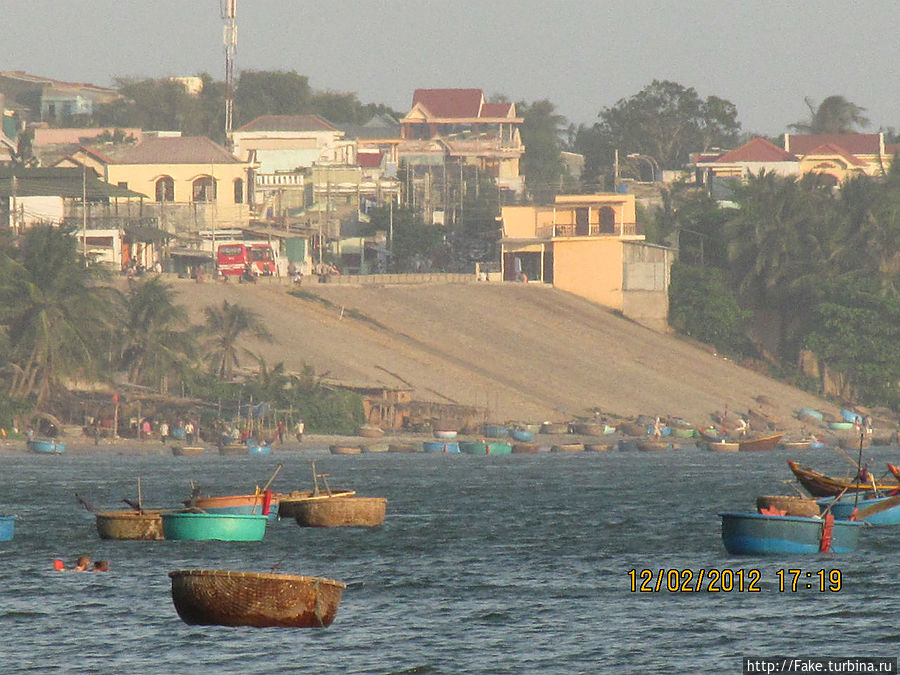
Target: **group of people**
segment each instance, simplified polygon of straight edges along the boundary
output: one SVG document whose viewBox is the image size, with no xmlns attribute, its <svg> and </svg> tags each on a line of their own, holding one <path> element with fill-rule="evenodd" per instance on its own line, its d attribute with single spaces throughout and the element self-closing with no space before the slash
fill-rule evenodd
<svg viewBox="0 0 900 675">
<path fill-rule="evenodd" d="M 109 562 L 104 560 L 95 561 L 91 566 L 91 559 L 87 556 L 79 556 L 70 571 L 83 571 L 104 572 L 109 571 Z M 67 571 L 63 560 L 58 559 L 54 561 L 54 569 L 58 571 Z"/>
</svg>

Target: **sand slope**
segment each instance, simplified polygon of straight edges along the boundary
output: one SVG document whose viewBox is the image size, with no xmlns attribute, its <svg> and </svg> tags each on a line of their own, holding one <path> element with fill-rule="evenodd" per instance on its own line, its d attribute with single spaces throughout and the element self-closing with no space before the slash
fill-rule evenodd
<svg viewBox="0 0 900 675">
<path fill-rule="evenodd" d="M 332 379 L 352 383 L 412 387 L 414 399 L 489 407 L 491 419 L 565 420 L 594 408 L 619 415 L 658 414 L 679 415 L 697 424 L 707 423 L 711 412 L 725 408 L 744 411 L 759 406 L 753 398 L 762 394 L 776 403 L 775 416 L 789 423 L 797 409 L 805 406 L 836 413 L 836 407 L 799 390 L 750 371 L 674 337 L 656 333 L 571 294 L 536 285 L 498 284 L 447 284 L 412 286 L 361 287 L 309 284 L 301 288 L 328 300 L 333 306 L 288 295 L 289 286 L 275 282 L 251 284 L 174 282 L 190 310 L 194 321 L 201 322 L 203 306 L 227 299 L 247 306 L 261 314 L 278 342 L 248 344 L 249 348 L 263 356 L 270 366 L 282 360 L 289 371 L 299 371 L 305 363 Z M 347 316 L 354 309 L 372 321 Z"/>
</svg>

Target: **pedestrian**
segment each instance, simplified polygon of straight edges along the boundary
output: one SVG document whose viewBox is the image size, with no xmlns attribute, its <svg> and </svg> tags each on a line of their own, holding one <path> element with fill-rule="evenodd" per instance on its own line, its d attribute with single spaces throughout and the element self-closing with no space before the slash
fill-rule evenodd
<svg viewBox="0 0 900 675">
<path fill-rule="evenodd" d="M 277 435 L 279 440 L 279 444 L 282 445 L 284 444 L 284 435 L 286 427 L 284 420 L 279 420 L 277 427 Z"/>
<path fill-rule="evenodd" d="M 185 435 L 186 441 L 188 445 L 192 445 L 194 437 L 194 427 L 193 423 L 189 420 L 187 420 L 184 426 Z"/>
<path fill-rule="evenodd" d="M 295 425 L 295 434 L 298 442 L 302 442 L 305 429 L 305 425 L 303 420 L 299 419 Z"/>
<path fill-rule="evenodd" d="M 152 431 L 151 423 L 149 419 L 145 418 L 142 424 L 142 440 L 145 439 L 150 440 Z"/>
<path fill-rule="evenodd" d="M 166 420 L 162 420 L 159 425 L 159 430 L 161 443 L 165 444 L 168 439 L 169 435 L 169 425 Z"/>
</svg>

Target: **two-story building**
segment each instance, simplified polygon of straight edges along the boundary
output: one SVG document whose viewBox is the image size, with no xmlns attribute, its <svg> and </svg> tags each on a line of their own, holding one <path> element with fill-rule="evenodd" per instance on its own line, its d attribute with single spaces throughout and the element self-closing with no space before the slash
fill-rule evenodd
<svg viewBox="0 0 900 675">
<path fill-rule="evenodd" d="M 635 195 L 617 194 L 559 195 L 552 205 L 532 206 L 507 206 L 502 208 L 501 265 L 504 280 L 543 283 L 575 294 L 620 312 L 625 316 L 660 331 L 667 329 L 669 277 L 675 251 L 666 247 L 648 244 L 636 223 Z"/>
</svg>

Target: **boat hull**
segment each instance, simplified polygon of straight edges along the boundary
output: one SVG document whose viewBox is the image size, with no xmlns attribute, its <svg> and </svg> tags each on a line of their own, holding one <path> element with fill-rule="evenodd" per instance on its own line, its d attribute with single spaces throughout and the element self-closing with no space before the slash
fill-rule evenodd
<svg viewBox="0 0 900 675">
<path fill-rule="evenodd" d="M 433 435 L 436 439 L 449 440 L 456 439 L 458 432 L 454 430 L 434 430 Z"/>
<path fill-rule="evenodd" d="M 510 432 L 511 437 L 518 442 L 531 442 L 534 438 L 534 433 L 532 432 L 520 429 L 515 429 Z"/>
<path fill-rule="evenodd" d="M 811 496 L 818 497 L 830 497 L 839 495 L 843 492 L 850 493 L 858 491 L 867 491 L 872 488 L 871 483 L 861 483 L 849 478 L 833 478 L 805 467 L 800 467 L 796 461 L 788 460 L 788 465 L 798 481 Z M 878 482 L 875 487 L 879 490 L 891 491 L 900 488 L 900 483 L 886 483 Z"/>
<path fill-rule="evenodd" d="M 185 570 L 170 572 L 173 603 L 180 618 L 186 623 L 194 625 L 250 626 L 255 627 L 327 627 L 335 619 L 345 584 L 329 579 L 277 574 L 266 574 L 212 570 Z"/>
<path fill-rule="evenodd" d="M 847 497 L 845 497 L 835 502 L 830 498 L 825 498 L 818 500 L 818 504 L 824 509 L 830 504 L 832 513 L 836 519 L 850 519 L 855 507 L 858 512 L 864 509 L 881 503 L 893 497 L 883 497 L 854 500 L 853 496 Z M 864 521 L 872 525 L 900 525 L 900 504 L 865 518 Z"/>
<path fill-rule="evenodd" d="M 27 442 L 28 449 L 32 452 L 43 454 L 61 454 L 65 452 L 66 448 L 65 444 L 57 441 L 46 439 L 32 439 Z"/>
<path fill-rule="evenodd" d="M 247 445 L 247 454 L 253 456 L 271 455 L 271 446 L 267 444 L 265 445 Z"/>
<path fill-rule="evenodd" d="M 172 445 L 171 449 L 173 456 L 199 456 L 203 454 L 206 449 L 202 446 L 180 446 Z"/>
<path fill-rule="evenodd" d="M 512 450 L 512 446 L 506 443 L 490 441 L 461 441 L 459 445 L 461 453 L 472 455 L 496 455 L 511 454 Z"/>
<path fill-rule="evenodd" d="M 96 525 L 99 537 L 103 539 L 124 540 L 164 540 L 164 536 L 161 515 L 162 511 L 152 510 L 142 512 L 133 510 L 115 511 L 100 512 L 96 514 Z"/>
<path fill-rule="evenodd" d="M 264 538 L 266 523 L 269 517 L 261 515 L 194 513 L 162 513 L 163 533 L 166 540 L 208 540 L 231 541 L 260 541 Z"/>
<path fill-rule="evenodd" d="M 352 497 L 321 497 L 302 501 L 297 505 L 295 519 L 299 526 L 306 527 L 373 527 L 381 525 L 385 517 L 387 500 L 384 498 Z"/>
<path fill-rule="evenodd" d="M 236 444 L 223 445 L 219 447 L 219 454 L 225 456 L 229 456 L 248 455 L 248 446 L 244 444 Z"/>
<path fill-rule="evenodd" d="M 0 516 L 0 541 L 11 541 L 14 537 L 14 532 L 15 516 Z"/>
<path fill-rule="evenodd" d="M 501 425 L 485 424 L 483 427 L 483 432 L 486 437 L 493 438 L 506 438 L 509 434 L 509 427 Z"/>
<path fill-rule="evenodd" d="M 263 515 L 264 493 L 257 494 L 233 495 L 214 497 L 201 497 L 195 500 L 193 505 L 207 513 L 220 514 L 255 515 Z M 276 518 L 278 514 L 279 504 L 278 496 L 273 495 L 270 505 L 268 517 Z"/>
<path fill-rule="evenodd" d="M 760 438 L 739 441 L 739 451 L 746 452 L 771 451 L 779 444 L 783 436 L 781 433 Z"/>
<path fill-rule="evenodd" d="M 822 519 L 797 516 L 775 516 L 753 513 L 721 513 L 723 544 L 729 553 L 737 555 L 767 555 L 819 553 L 824 523 Z M 834 519 L 830 553 L 850 553 L 856 549 L 860 530 L 863 524 L 859 522 Z"/>
<path fill-rule="evenodd" d="M 435 453 L 460 453 L 459 443 L 452 441 L 423 441 L 423 448 L 424 452 Z"/>
</svg>

